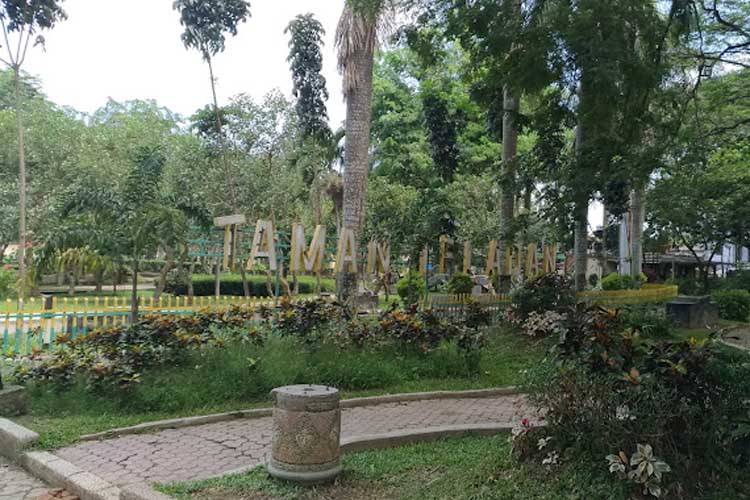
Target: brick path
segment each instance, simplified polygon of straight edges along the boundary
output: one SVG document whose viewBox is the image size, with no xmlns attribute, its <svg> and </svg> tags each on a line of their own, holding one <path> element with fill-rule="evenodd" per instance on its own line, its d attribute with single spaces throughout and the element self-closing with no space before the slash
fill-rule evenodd
<svg viewBox="0 0 750 500">
<path fill-rule="evenodd" d="M 261 463 L 270 445 L 272 418 L 229 420 L 228 421 L 186 428 L 165 430 L 151 434 L 132 435 L 101 441 L 85 442 L 56 451 L 58 456 L 94 473 L 109 482 L 119 486 L 144 481 L 149 483 L 198 480 Z M 403 430 L 462 424 L 507 423 L 529 414 L 521 396 L 502 396 L 493 398 L 415 401 L 347 409 L 342 410 L 342 438 Z"/>
<path fill-rule="evenodd" d="M 0 500 L 25 500 L 36 499 L 47 493 L 47 489 L 44 484 L 29 475 L 20 469 L 11 465 L 0 456 Z"/>
</svg>

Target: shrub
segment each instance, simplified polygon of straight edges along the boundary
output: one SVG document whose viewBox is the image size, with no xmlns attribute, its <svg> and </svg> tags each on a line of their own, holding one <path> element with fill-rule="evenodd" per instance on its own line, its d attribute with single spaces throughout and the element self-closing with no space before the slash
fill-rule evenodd
<svg viewBox="0 0 750 500">
<path fill-rule="evenodd" d="M 244 291 L 241 276 L 233 274 L 229 275 L 222 275 L 220 289 L 222 295 L 233 296 L 244 296 Z M 192 278 L 195 296 L 212 296 L 215 292 L 215 276 L 196 274 Z M 247 279 L 251 297 L 269 297 L 266 276 L 258 275 L 248 275 Z M 187 295 L 187 287 L 179 273 L 171 273 L 168 277 L 165 291 L 174 295 Z M 311 294 L 315 292 L 316 286 L 316 278 L 309 276 L 298 276 L 299 294 Z M 335 292 L 334 279 L 322 279 L 321 284 L 321 292 Z"/>
<path fill-rule="evenodd" d="M 723 287 L 730 289 L 738 289 L 750 291 L 750 271 L 739 271 L 734 273 L 730 276 L 724 280 Z"/>
<path fill-rule="evenodd" d="M 396 286 L 398 294 L 406 307 L 421 302 L 426 292 L 426 286 L 424 278 L 418 273 L 410 271 L 403 278 L 399 280 Z"/>
<path fill-rule="evenodd" d="M 642 333 L 646 338 L 666 339 L 672 334 L 673 328 L 673 322 L 667 317 L 665 308 L 663 306 L 643 305 L 631 305 L 622 310 L 621 318 L 625 329 L 631 329 Z"/>
<path fill-rule="evenodd" d="M 737 381 L 749 374 L 748 356 L 742 353 L 742 359 L 728 364 L 721 350 L 710 341 L 658 342 L 644 339 L 637 330 L 623 329 L 620 313 L 597 309 L 586 309 L 581 304 L 568 313 L 565 333 L 555 351 L 554 359 L 548 359 L 529 372 L 525 388 L 535 406 L 546 409 L 547 432 L 562 453 L 605 467 L 606 462 L 627 476 L 632 469 L 619 467 L 615 459 L 636 451 L 639 445 L 649 444 L 647 461 L 667 463 L 676 471 L 669 481 L 681 480 L 679 485 L 670 486 L 654 476 L 631 475 L 630 479 L 640 496 L 644 490 L 678 498 L 693 498 L 692 492 L 707 488 L 731 460 L 743 454 L 735 452 L 733 457 L 725 450 L 738 444 L 736 431 L 748 419 L 743 403 L 750 395 L 750 383 Z"/>
<path fill-rule="evenodd" d="M 6 298 L 10 296 L 13 291 L 16 278 L 16 274 L 10 265 L 5 265 L 0 268 L 0 298 Z"/>
<path fill-rule="evenodd" d="M 175 362 L 182 357 L 189 348 L 210 345 L 222 347 L 230 340 L 261 342 L 262 338 L 257 330 L 249 325 L 255 313 L 252 309 L 233 307 L 221 310 L 201 312 L 190 316 L 147 316 L 135 325 L 95 330 L 87 335 L 72 339 L 67 335 L 59 335 L 55 341 L 62 347 L 49 357 L 39 352 L 32 353 L 15 371 L 15 377 L 20 383 L 30 380 L 43 384 L 51 384 L 59 390 L 67 390 L 73 385 L 79 375 L 85 377 L 87 388 L 97 391 L 104 391 L 114 388 L 125 390 L 130 389 L 139 383 L 144 369 Z"/>
<path fill-rule="evenodd" d="M 542 313 L 532 312 L 523 323 L 521 327 L 523 333 L 531 337 L 539 337 L 558 336 L 563 333 L 565 319 L 565 315 L 555 311 L 546 311 Z"/>
<path fill-rule="evenodd" d="M 596 274 L 590 274 L 588 278 L 588 282 L 591 287 L 594 288 L 599 284 L 599 276 Z"/>
<path fill-rule="evenodd" d="M 640 273 L 640 276 L 638 280 L 634 280 L 631 275 L 621 275 L 616 272 L 612 272 L 601 280 L 602 289 L 610 291 L 617 290 L 626 290 L 639 288 L 641 284 L 646 283 L 648 279 L 644 273 Z"/>
<path fill-rule="evenodd" d="M 345 307 L 337 302 L 329 302 L 323 299 L 308 300 L 293 302 L 285 298 L 280 304 L 278 317 L 273 325 L 283 334 L 300 337 L 308 343 L 312 343 L 322 335 L 330 324 L 335 324 L 340 320 L 350 318 L 350 314 Z"/>
<path fill-rule="evenodd" d="M 511 321 L 520 325 L 534 312 L 541 314 L 547 311 L 562 311 L 574 304 L 576 299 L 571 282 L 564 276 L 553 274 L 545 274 L 526 282 L 512 292 L 512 304 L 508 315 Z"/>
<path fill-rule="evenodd" d="M 473 288 L 474 284 L 473 279 L 469 275 L 462 273 L 455 273 L 451 278 L 447 285 L 446 290 L 448 293 L 455 294 L 468 294 L 472 293 Z"/>
<path fill-rule="evenodd" d="M 739 321 L 746 321 L 750 313 L 750 293 L 746 290 L 721 290 L 713 293 L 712 298 L 718 305 L 721 317 L 728 320 Z"/>
<path fill-rule="evenodd" d="M 625 286 L 623 282 L 623 276 L 616 272 L 613 272 L 606 276 L 601 280 L 602 289 L 607 291 L 616 290 L 622 290 Z"/>
</svg>

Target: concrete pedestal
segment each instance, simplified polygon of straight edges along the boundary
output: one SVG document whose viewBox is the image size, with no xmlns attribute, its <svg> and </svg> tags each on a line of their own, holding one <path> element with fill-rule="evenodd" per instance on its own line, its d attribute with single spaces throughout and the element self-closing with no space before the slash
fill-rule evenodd
<svg viewBox="0 0 750 500">
<path fill-rule="evenodd" d="M 12 386 L 6 385 L 5 388 L 0 390 L 0 417 L 9 417 L 21 415 L 26 413 L 27 403 L 25 389 L 19 386 Z"/>
<path fill-rule="evenodd" d="M 295 385 L 275 389 L 271 392 L 274 398 L 272 449 L 267 459 L 267 469 L 272 476 L 301 484 L 314 484 L 333 480 L 341 472 L 340 457 L 340 427 L 341 417 L 339 405 L 340 396 L 337 389 L 325 386 L 307 385 Z"/>
<path fill-rule="evenodd" d="M 681 328 L 692 329 L 702 329 L 715 327 L 719 321 L 719 314 L 717 305 L 711 301 L 710 297 L 706 296 L 699 296 L 695 297 L 687 296 L 681 296 L 666 303 L 666 309 L 668 317 L 673 320 L 675 324 Z"/>
</svg>

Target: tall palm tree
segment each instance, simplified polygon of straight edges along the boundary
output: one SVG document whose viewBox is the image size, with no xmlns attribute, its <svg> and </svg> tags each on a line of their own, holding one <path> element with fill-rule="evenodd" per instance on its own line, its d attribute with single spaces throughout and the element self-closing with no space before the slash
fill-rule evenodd
<svg viewBox="0 0 750 500">
<path fill-rule="evenodd" d="M 365 210 L 365 198 L 369 168 L 369 157 L 374 56 L 378 40 L 378 28 L 387 8 L 386 1 L 366 2 L 348 0 L 338 25 L 336 36 L 336 44 L 338 48 L 338 64 L 343 76 L 343 90 L 347 105 L 343 180 L 344 188 L 343 215 L 343 226 L 353 232 L 357 241 L 361 237 Z M 356 276 L 346 273 L 339 278 L 338 291 L 341 298 L 346 301 L 352 298 L 356 290 Z"/>
</svg>

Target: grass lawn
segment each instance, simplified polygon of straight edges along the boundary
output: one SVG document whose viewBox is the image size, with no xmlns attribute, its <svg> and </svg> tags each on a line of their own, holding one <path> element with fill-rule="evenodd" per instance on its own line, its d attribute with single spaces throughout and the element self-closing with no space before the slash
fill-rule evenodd
<svg viewBox="0 0 750 500">
<path fill-rule="evenodd" d="M 96 394 L 86 390 L 83 381 L 65 393 L 57 393 L 51 388 L 30 388 L 30 414 L 16 420 L 41 434 L 40 447 L 46 449 L 64 446 L 75 441 L 82 435 L 159 419 L 215 413 L 270 405 L 269 391 L 274 387 L 295 383 L 323 383 L 340 387 L 344 398 L 394 393 L 500 387 L 518 384 L 521 370 L 532 365 L 546 353 L 546 345 L 497 328 L 491 332 L 489 345 L 483 353 L 479 374 L 468 374 L 464 359 L 453 346 L 438 349 L 428 356 L 407 355 L 391 351 L 385 352 L 350 349 L 342 351 L 332 347 L 307 351 L 292 339 L 271 339 L 263 348 L 241 345 L 192 352 L 176 366 L 166 367 L 145 373 L 140 384 L 130 392 L 110 391 Z"/>
<path fill-rule="evenodd" d="M 246 474 L 194 483 L 159 486 L 161 490 L 179 499 L 232 500 L 273 500 L 416 499 L 431 500 L 441 499 L 566 500 L 624 500 L 628 497 L 608 479 L 604 460 L 599 471 L 592 467 L 584 467 L 572 461 L 552 471 L 540 466 L 518 464 L 511 458 L 507 436 L 451 439 L 388 450 L 364 452 L 343 457 L 344 473 L 334 484 L 307 489 L 293 486 L 270 478 L 262 466 Z"/>
<path fill-rule="evenodd" d="M 608 473 L 605 460 L 598 463 L 582 462 L 573 458 L 563 458 L 560 465 L 552 468 L 535 464 L 519 463 L 511 457 L 508 436 L 450 439 L 387 450 L 369 451 L 343 457 L 343 473 L 333 484 L 307 488 L 298 487 L 270 478 L 263 466 L 245 474 L 191 483 L 160 485 L 158 489 L 180 500 L 386 500 L 393 499 L 412 500 L 630 500 L 621 483 Z M 749 497 L 743 474 L 726 478 L 700 498 L 704 500 L 733 500 Z"/>
</svg>

